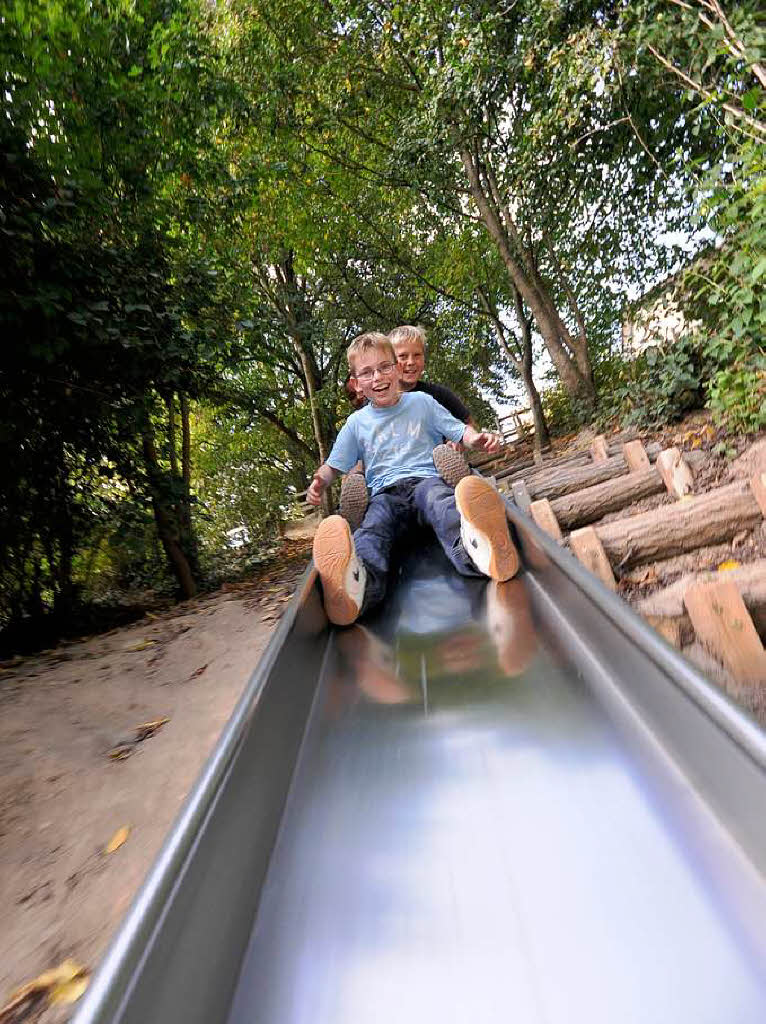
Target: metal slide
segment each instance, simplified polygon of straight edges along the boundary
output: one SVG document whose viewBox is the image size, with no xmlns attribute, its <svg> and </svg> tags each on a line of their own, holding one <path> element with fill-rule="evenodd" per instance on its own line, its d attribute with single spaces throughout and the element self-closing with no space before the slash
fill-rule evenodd
<svg viewBox="0 0 766 1024">
<path fill-rule="evenodd" d="M 458 578 L 431 548 L 412 555 L 383 615 L 369 626 L 333 631 L 326 624 L 313 569 L 305 578 L 74 1020 L 79 1024 L 464 1024 L 630 1024 L 762 1024 L 766 1019 L 766 742 L 764 733 L 510 504 L 526 566 L 520 580 L 501 586 Z"/>
</svg>

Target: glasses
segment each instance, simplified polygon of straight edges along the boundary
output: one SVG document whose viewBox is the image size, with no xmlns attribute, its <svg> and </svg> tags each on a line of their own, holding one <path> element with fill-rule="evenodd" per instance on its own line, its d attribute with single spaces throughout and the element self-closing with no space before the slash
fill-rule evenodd
<svg viewBox="0 0 766 1024">
<path fill-rule="evenodd" d="M 372 380 L 376 372 L 384 376 L 388 376 L 393 372 L 396 365 L 394 362 L 388 361 L 379 364 L 375 369 L 368 368 L 358 372 L 355 376 L 357 380 L 364 382 Z"/>
</svg>

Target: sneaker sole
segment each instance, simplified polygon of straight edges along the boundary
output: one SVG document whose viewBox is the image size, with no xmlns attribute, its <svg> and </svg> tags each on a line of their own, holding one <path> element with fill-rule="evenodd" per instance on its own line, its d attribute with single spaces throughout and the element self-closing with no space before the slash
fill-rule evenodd
<svg viewBox="0 0 766 1024">
<path fill-rule="evenodd" d="M 498 582 L 502 582 L 512 578 L 517 572 L 519 567 L 519 557 L 516 549 L 510 538 L 504 504 L 501 498 L 488 482 L 479 476 L 472 475 L 460 481 L 455 491 L 455 497 L 458 510 L 474 529 L 483 534 L 488 540 L 491 551 L 489 566 L 489 576 Z"/>
<path fill-rule="evenodd" d="M 313 549 L 314 562 L 322 582 L 324 607 L 330 621 L 337 625 L 348 625 L 355 621 L 359 614 L 359 609 L 355 602 L 349 597 L 345 589 L 346 571 L 352 556 L 353 544 L 348 524 L 341 516 L 334 515 L 326 519 L 321 523 L 314 540 Z"/>
<path fill-rule="evenodd" d="M 339 513 L 349 523 L 352 533 L 361 526 L 369 503 L 369 493 L 364 477 L 360 474 L 349 474 L 344 479 L 342 484 L 339 505 Z"/>
<path fill-rule="evenodd" d="M 434 448 L 432 457 L 436 469 L 444 482 L 454 488 L 460 480 L 471 474 L 471 470 L 464 456 L 444 443 Z"/>
</svg>

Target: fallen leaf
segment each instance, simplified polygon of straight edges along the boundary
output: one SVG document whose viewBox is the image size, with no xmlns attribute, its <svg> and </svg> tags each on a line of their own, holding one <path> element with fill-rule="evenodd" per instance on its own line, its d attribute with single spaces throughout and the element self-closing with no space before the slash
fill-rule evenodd
<svg viewBox="0 0 766 1024">
<path fill-rule="evenodd" d="M 719 572 L 723 572 L 733 570 L 741 567 L 741 563 L 739 561 L 732 559 L 728 559 L 719 564 L 718 569 Z"/>
<path fill-rule="evenodd" d="M 117 830 L 105 848 L 105 853 L 110 854 L 114 852 L 122 846 L 128 838 L 130 831 L 129 826 L 124 826 Z"/>
<path fill-rule="evenodd" d="M 141 742 L 152 736 L 161 729 L 163 725 L 171 720 L 167 717 L 157 719 L 147 722 L 140 725 L 135 728 L 135 734 L 137 742 Z"/>
<path fill-rule="evenodd" d="M 108 755 L 112 760 L 121 760 L 130 757 L 135 751 L 135 745 L 132 743 L 128 743 L 124 744 L 121 744 L 109 750 Z"/>
<path fill-rule="evenodd" d="M 139 652 L 155 645 L 156 641 L 146 639 L 138 643 L 129 646 L 124 649 L 127 652 Z"/>
<path fill-rule="evenodd" d="M 72 1003 L 81 996 L 88 984 L 88 973 L 87 969 L 68 959 L 57 967 L 44 972 L 12 993 L 10 1000 L 0 1011 L 0 1024 L 20 1019 L 17 1013 L 25 1003 L 46 996 L 50 1003 Z"/>
<path fill-rule="evenodd" d="M 62 984 L 54 987 L 50 994 L 50 1003 L 57 1004 L 70 1005 L 77 1001 L 85 992 L 89 984 L 89 977 L 86 975 L 82 975 Z"/>
<path fill-rule="evenodd" d="M 207 663 L 198 668 L 189 676 L 187 682 L 202 675 L 206 670 L 208 665 Z"/>
</svg>

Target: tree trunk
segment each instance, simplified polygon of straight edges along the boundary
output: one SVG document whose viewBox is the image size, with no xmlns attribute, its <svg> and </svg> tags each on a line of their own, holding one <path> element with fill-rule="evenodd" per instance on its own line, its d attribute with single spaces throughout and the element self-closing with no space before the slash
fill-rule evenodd
<svg viewBox="0 0 766 1024">
<path fill-rule="evenodd" d="M 317 397 L 314 375 L 308 356 L 299 338 L 293 337 L 295 347 L 300 359 L 304 375 L 309 402 L 315 441 L 318 447 L 320 462 L 324 464 L 329 454 L 329 449 L 322 421 L 321 411 Z"/>
<path fill-rule="evenodd" d="M 532 377 L 531 366 L 525 366 L 522 371 L 522 380 L 530 405 L 533 417 L 534 429 L 534 457 L 536 463 L 542 462 L 544 452 L 550 450 L 551 444 L 549 432 L 542 405 L 541 399 Z"/>
<path fill-rule="evenodd" d="M 508 208 L 499 194 L 491 168 L 463 146 L 460 154 L 472 197 L 476 203 L 481 219 L 503 262 L 512 286 L 519 292 L 530 309 L 559 376 L 571 399 L 580 405 L 586 414 L 591 414 L 596 399 L 587 347 L 576 342 L 566 328 L 545 285 L 534 269 L 531 255 L 518 237 L 518 231 Z M 487 181 L 482 182 L 482 173 Z"/>
<path fill-rule="evenodd" d="M 182 493 L 179 505 L 179 522 L 183 547 L 187 554 L 194 576 L 198 575 L 199 568 L 197 543 L 192 520 L 191 471 L 191 445 L 189 400 L 186 394 L 180 393 L 181 426 L 182 441 L 181 450 L 181 481 Z"/>
<path fill-rule="evenodd" d="M 175 479 L 178 475 L 178 462 L 176 444 L 175 396 L 171 391 L 166 400 L 168 411 L 168 437 L 169 457 L 172 475 Z"/>
<path fill-rule="evenodd" d="M 181 477 L 183 489 L 183 494 L 180 509 L 182 527 L 191 534 L 191 448 L 189 406 L 188 397 L 181 392 L 180 399 L 182 438 Z"/>
<path fill-rule="evenodd" d="M 150 494 L 155 521 L 159 537 L 171 568 L 178 582 L 183 597 L 187 599 L 196 596 L 197 588 L 190 561 L 181 544 L 179 524 L 169 500 L 151 429 L 147 422 L 142 432 L 143 450 L 150 486 Z"/>
</svg>

